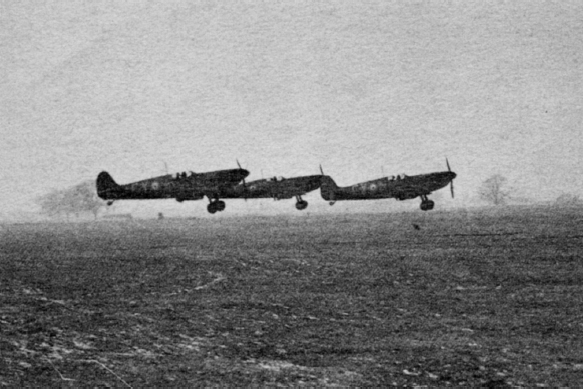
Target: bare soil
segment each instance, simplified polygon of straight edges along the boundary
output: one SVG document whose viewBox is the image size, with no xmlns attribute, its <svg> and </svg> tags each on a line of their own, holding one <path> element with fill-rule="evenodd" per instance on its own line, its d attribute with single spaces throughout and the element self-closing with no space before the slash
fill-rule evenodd
<svg viewBox="0 0 583 389">
<path fill-rule="evenodd" d="M 237 385 L 316 386 L 456 386 L 463 385 L 496 387 L 577 386 L 583 381 L 583 211 L 546 208 L 508 208 L 489 213 L 484 210 L 370 215 L 229 218 L 189 220 L 107 221 L 87 223 L 15 224 L 2 226 L 0 246 L 0 386 L 111 386 L 120 387 Z"/>
</svg>

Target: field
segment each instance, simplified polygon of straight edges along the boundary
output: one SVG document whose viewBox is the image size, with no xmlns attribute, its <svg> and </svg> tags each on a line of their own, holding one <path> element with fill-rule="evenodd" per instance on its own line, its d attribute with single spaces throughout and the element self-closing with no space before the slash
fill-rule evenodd
<svg viewBox="0 0 583 389">
<path fill-rule="evenodd" d="M 113 386 L 117 387 L 238 385 L 309 386 L 458 386 L 463 385 L 499 387 L 579 386 L 583 381 L 583 211 L 546 208 L 506 208 L 493 213 L 486 210 L 362 215 L 293 217 L 148 220 L 2 225 L 0 248 L 0 386 Z"/>
</svg>

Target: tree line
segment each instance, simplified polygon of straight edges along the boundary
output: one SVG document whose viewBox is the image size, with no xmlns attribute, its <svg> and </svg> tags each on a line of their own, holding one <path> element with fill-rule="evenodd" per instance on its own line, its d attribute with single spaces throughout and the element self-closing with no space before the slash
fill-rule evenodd
<svg viewBox="0 0 583 389">
<path fill-rule="evenodd" d="M 507 179 L 503 176 L 499 174 L 495 174 L 484 181 L 478 191 L 479 198 L 487 203 L 497 206 L 507 204 L 509 200 L 512 200 L 511 189 L 509 189 Z M 555 200 L 554 205 L 559 206 L 571 207 L 572 206 L 578 206 L 583 204 L 579 196 L 567 193 L 563 193 Z"/>
<path fill-rule="evenodd" d="M 40 207 L 43 214 L 52 217 L 59 217 L 64 215 L 68 218 L 72 215 L 78 217 L 82 214 L 92 213 L 96 220 L 99 211 L 105 206 L 105 202 L 97 196 L 94 180 L 88 180 L 72 187 L 65 189 L 54 190 L 44 195 L 37 198 L 37 202 Z"/>
</svg>

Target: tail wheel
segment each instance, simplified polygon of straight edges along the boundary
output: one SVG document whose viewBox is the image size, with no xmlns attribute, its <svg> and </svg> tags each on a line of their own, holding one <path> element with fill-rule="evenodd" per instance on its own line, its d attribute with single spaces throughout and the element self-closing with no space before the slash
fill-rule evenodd
<svg viewBox="0 0 583 389">
<path fill-rule="evenodd" d="M 295 206 L 296 206 L 296 209 L 301 210 L 299 211 L 306 209 L 308 206 L 308 202 L 303 200 L 302 201 L 298 201 Z"/>
</svg>

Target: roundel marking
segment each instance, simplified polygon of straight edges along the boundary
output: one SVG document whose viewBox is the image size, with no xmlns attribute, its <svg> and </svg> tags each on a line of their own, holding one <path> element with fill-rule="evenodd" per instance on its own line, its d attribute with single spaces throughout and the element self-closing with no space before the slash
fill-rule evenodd
<svg viewBox="0 0 583 389">
<path fill-rule="evenodd" d="M 154 181 L 151 186 L 153 190 L 158 190 L 159 188 L 159 183 L 156 181 Z"/>
<path fill-rule="evenodd" d="M 371 184 L 369 188 L 370 190 L 374 192 L 375 191 L 377 190 L 377 185 L 375 184 Z"/>
<path fill-rule="evenodd" d="M 255 191 L 256 190 L 256 186 L 252 185 L 254 186 L 252 186 L 248 189 L 250 189 L 250 191 Z"/>
</svg>

